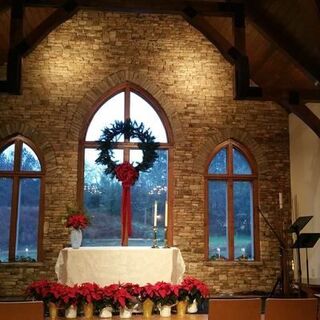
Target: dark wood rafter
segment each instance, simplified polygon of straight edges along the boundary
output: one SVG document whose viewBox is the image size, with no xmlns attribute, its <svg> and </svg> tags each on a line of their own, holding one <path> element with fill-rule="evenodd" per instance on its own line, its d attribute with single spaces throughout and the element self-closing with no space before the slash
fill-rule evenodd
<svg viewBox="0 0 320 320">
<path fill-rule="evenodd" d="M 24 0 L 18 0 L 13 3 L 11 10 L 10 33 L 9 48 L 7 70 L 7 87 L 9 92 L 15 94 L 20 94 L 21 86 L 22 56 L 17 49 L 17 45 L 23 38 L 23 27 L 24 5 Z"/>
<path fill-rule="evenodd" d="M 245 33 L 245 19 L 243 7 L 239 3 L 232 16 L 233 22 L 234 46 L 200 15 L 195 8 L 189 6 L 185 8 L 183 16 L 187 22 L 203 34 L 210 42 L 214 44 L 228 62 L 235 66 L 235 75 L 234 79 L 235 83 L 234 88 L 235 92 L 234 93 L 235 99 L 244 99 L 248 98 L 261 97 L 262 93 L 261 89 L 258 87 L 250 87 L 250 75 L 248 58 L 246 54 Z"/>
<path fill-rule="evenodd" d="M 287 110 L 288 110 L 294 114 L 303 121 L 306 125 L 310 127 L 319 138 L 320 136 L 320 118 L 319 118 L 305 105 L 299 101 L 299 96 L 295 94 L 291 94 L 291 96 L 287 99 L 279 99 L 277 102 Z"/>
<path fill-rule="evenodd" d="M 8 58 L 7 77 L 7 81 L 0 81 L 0 92 L 8 92 L 14 94 L 20 94 L 21 88 L 21 73 L 22 57 L 28 54 L 53 30 L 62 23 L 74 15 L 77 10 L 77 3 L 73 0 L 68 0 L 53 13 L 48 17 L 36 28 L 28 35 L 23 39 L 23 1 L 19 0 L 12 8 L 11 19 L 10 46 Z M 16 8 L 19 4 L 20 6 Z"/>
<path fill-rule="evenodd" d="M 247 4 L 246 9 L 247 16 L 250 20 L 261 33 L 271 42 L 275 43 L 279 49 L 289 57 L 293 63 L 299 67 L 303 71 L 305 75 L 309 77 L 313 82 L 320 81 L 320 65 L 319 61 L 316 61 L 310 57 L 305 55 L 301 47 L 297 42 L 289 33 L 284 30 L 282 26 L 276 23 L 272 18 L 261 12 L 261 10 L 250 0 L 250 4 L 246 1 Z"/>
</svg>

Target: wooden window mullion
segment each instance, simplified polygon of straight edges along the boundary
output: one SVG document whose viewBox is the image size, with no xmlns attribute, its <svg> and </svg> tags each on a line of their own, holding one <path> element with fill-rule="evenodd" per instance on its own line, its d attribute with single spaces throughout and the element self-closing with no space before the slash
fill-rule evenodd
<svg viewBox="0 0 320 320">
<path fill-rule="evenodd" d="M 16 245 L 17 227 L 18 213 L 19 207 L 18 209 L 19 197 L 19 187 L 20 181 L 19 174 L 21 161 L 22 143 L 20 140 L 17 140 L 15 144 L 14 161 L 13 181 L 12 198 L 11 214 L 10 227 L 9 250 L 9 261 L 11 262 L 15 261 L 16 251 Z"/>
</svg>

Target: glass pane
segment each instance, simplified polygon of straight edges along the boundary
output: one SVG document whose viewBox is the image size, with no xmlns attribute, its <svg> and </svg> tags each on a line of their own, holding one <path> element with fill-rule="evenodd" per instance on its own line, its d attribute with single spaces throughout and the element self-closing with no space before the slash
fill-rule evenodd
<svg viewBox="0 0 320 320">
<path fill-rule="evenodd" d="M 37 156 L 33 150 L 27 145 L 23 143 L 22 149 L 21 168 L 22 171 L 41 171 L 41 166 Z"/>
<path fill-rule="evenodd" d="M 215 155 L 209 166 L 208 174 L 226 174 L 227 172 L 227 152 L 226 148 L 223 148 Z"/>
<path fill-rule="evenodd" d="M 167 186 L 168 164 L 168 155 L 167 150 L 158 150 L 158 154 L 159 156 L 153 167 L 147 172 L 141 172 L 139 178 L 131 190 L 132 212 L 132 235 L 129 239 L 129 245 L 142 246 L 151 246 L 153 234 L 152 229 L 154 218 L 154 212 L 155 202 L 157 202 L 157 213 L 158 239 L 161 239 L 160 244 L 161 246 L 164 237 L 163 233 L 165 214 L 165 204 L 167 197 Z M 130 156 L 137 150 L 131 150 Z"/>
<path fill-rule="evenodd" d="M 0 170 L 7 171 L 13 171 L 14 167 L 14 152 L 15 146 L 16 145 L 12 144 L 0 153 Z"/>
<path fill-rule="evenodd" d="M 18 210 L 17 234 L 16 243 L 16 261 L 37 261 L 38 228 L 39 218 L 40 189 L 40 179 L 34 178 L 20 179 Z"/>
<path fill-rule="evenodd" d="M 11 208 L 12 190 L 12 186 L 13 180 L 6 178 L 0 178 L 0 222 L 1 220 L 0 227 L 0 262 L 8 262 L 9 254 L 9 236 L 10 228 Z"/>
<path fill-rule="evenodd" d="M 124 92 L 121 92 L 110 99 L 104 103 L 96 113 L 90 123 L 87 133 L 86 137 L 86 141 L 97 141 L 100 137 L 103 129 L 113 123 L 117 120 L 120 121 L 124 121 Z M 123 137 L 122 137 L 116 141 L 123 141 Z"/>
<path fill-rule="evenodd" d="M 251 260 L 254 259 L 254 252 L 253 229 L 253 205 L 252 186 L 251 182 L 244 181 L 234 182 L 234 233 L 235 231 L 234 240 L 234 254 L 235 258 L 239 258 L 242 256 L 244 256 Z"/>
<path fill-rule="evenodd" d="M 233 148 L 233 166 L 234 174 L 251 174 L 252 172 L 250 165 L 247 160 L 241 152 L 235 148 Z"/>
<path fill-rule="evenodd" d="M 90 226 L 84 230 L 83 246 L 115 246 L 120 245 L 121 239 L 121 222 L 120 218 L 121 202 L 121 195 L 122 189 L 121 185 L 116 178 L 112 179 L 110 175 L 106 175 L 104 172 L 105 167 L 101 165 L 96 164 L 95 161 L 97 159 L 99 151 L 95 149 L 85 149 L 84 185 L 84 205 L 91 221 Z M 123 161 L 123 150 L 118 150 L 114 150 L 114 159 L 122 163 Z"/>
<path fill-rule="evenodd" d="M 228 250 L 228 238 L 227 201 L 227 181 L 209 181 L 208 195 L 209 207 L 209 258 L 224 258 L 228 259 L 229 255 Z"/>
<path fill-rule="evenodd" d="M 150 128 L 151 132 L 155 137 L 157 142 L 167 142 L 167 138 L 165 129 L 160 118 L 157 113 L 150 104 L 143 99 L 137 94 L 130 92 L 130 114 L 131 120 L 135 120 L 138 124 L 143 123 L 146 129 Z M 140 141 L 137 139 L 133 139 L 130 141 Z"/>
</svg>

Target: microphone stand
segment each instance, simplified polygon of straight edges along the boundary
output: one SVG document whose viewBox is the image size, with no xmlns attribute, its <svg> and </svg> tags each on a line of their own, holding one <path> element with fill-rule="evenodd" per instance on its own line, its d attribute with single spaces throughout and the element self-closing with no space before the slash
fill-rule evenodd
<svg viewBox="0 0 320 320">
<path fill-rule="evenodd" d="M 260 207 L 258 207 L 258 210 L 265 222 L 268 226 L 278 241 L 279 242 L 280 260 L 280 275 L 277 280 L 270 294 L 270 296 L 274 296 L 275 291 L 279 283 L 280 283 L 281 287 L 281 292 L 283 296 L 288 296 L 289 294 L 289 280 L 287 266 L 287 262 L 288 258 L 287 253 L 287 245 L 285 241 L 278 233 L 270 223 L 264 214 Z"/>
</svg>

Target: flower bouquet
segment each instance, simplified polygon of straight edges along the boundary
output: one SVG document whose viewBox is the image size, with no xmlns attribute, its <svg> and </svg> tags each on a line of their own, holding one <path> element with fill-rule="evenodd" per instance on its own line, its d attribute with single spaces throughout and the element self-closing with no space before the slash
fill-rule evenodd
<svg viewBox="0 0 320 320">
<path fill-rule="evenodd" d="M 78 230 L 79 229 L 85 229 L 89 224 L 89 219 L 87 215 L 82 211 L 80 210 L 74 209 L 67 207 L 67 211 L 68 215 L 67 218 L 66 227 L 69 228 L 71 227 Z"/>
<path fill-rule="evenodd" d="M 82 211 L 74 209 L 67 207 L 68 217 L 67 215 L 66 227 L 71 228 L 70 239 L 72 248 L 77 249 L 81 246 L 82 238 L 82 229 L 85 229 L 89 224 L 89 219 L 87 215 Z"/>
</svg>

